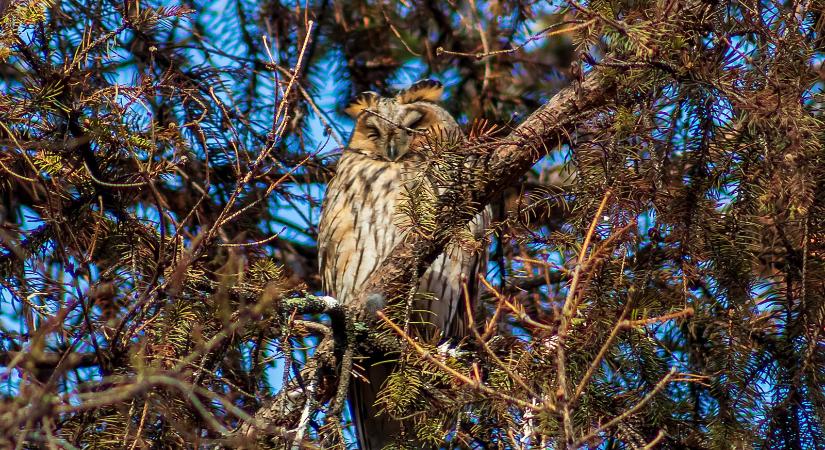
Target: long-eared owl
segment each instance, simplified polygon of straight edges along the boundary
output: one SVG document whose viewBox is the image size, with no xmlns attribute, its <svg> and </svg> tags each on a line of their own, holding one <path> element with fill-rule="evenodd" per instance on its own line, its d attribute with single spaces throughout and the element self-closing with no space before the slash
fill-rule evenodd
<svg viewBox="0 0 825 450">
<path fill-rule="evenodd" d="M 335 176 L 329 184 L 323 204 L 318 237 L 321 276 L 323 289 L 343 304 L 351 302 L 369 276 L 403 238 L 403 233 L 396 224 L 398 220 L 397 206 L 402 199 L 405 183 L 415 178 L 424 158 L 416 149 L 441 137 L 461 133 L 458 124 L 446 110 L 438 105 L 443 89 L 440 83 L 432 80 L 421 80 L 393 97 L 382 97 L 372 91 L 360 95 L 344 110 L 357 121 L 351 138 L 338 163 Z M 416 310 L 425 310 L 431 312 L 430 321 L 444 336 L 454 336 L 462 325 L 457 318 L 464 313 L 462 279 L 474 284 L 481 255 L 468 253 L 456 247 L 442 254 L 420 279 L 419 291 L 434 294 L 423 304 L 414 305 Z M 471 224 L 476 235 L 482 230 L 483 221 L 478 219 Z"/>
<path fill-rule="evenodd" d="M 343 304 L 353 302 L 367 279 L 404 237 L 404 231 L 397 226 L 399 216 L 396 208 L 403 200 L 405 184 L 419 176 L 425 157 L 421 149 L 445 137 L 460 135 L 460 129 L 454 118 L 438 104 L 444 91 L 441 83 L 430 80 L 421 80 L 390 98 L 371 92 L 361 93 L 344 111 L 355 120 L 354 132 L 338 163 L 335 175 L 329 184 L 323 204 L 318 237 L 320 268 L 323 289 Z M 432 295 L 421 295 L 412 309 L 427 312 L 427 332 L 419 326 L 416 334 L 429 339 L 461 336 L 466 323 L 463 283 L 471 283 L 470 293 L 476 290 L 477 274 L 486 261 L 483 252 L 468 252 L 457 246 L 452 246 L 438 257 L 420 279 L 418 290 Z M 370 384 L 356 383 L 351 395 L 361 448 L 380 448 L 394 427 L 385 419 L 375 419 L 375 395 L 391 369 L 384 365 L 369 368 L 366 377 Z M 480 215 L 471 224 L 471 231 L 478 237 L 483 230 L 486 215 Z"/>
</svg>

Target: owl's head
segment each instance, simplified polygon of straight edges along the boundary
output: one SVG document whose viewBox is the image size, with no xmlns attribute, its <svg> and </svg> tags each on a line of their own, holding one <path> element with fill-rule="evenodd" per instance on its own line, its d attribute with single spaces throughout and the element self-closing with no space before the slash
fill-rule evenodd
<svg viewBox="0 0 825 450">
<path fill-rule="evenodd" d="M 458 126 L 455 120 L 447 111 L 437 104 L 440 100 L 443 93 L 443 87 L 440 82 L 432 80 L 420 80 L 393 97 L 383 97 L 374 92 L 365 92 L 357 96 L 344 111 L 357 120 L 348 147 L 390 161 L 399 161 L 413 149 L 431 139 L 457 132 Z"/>
</svg>

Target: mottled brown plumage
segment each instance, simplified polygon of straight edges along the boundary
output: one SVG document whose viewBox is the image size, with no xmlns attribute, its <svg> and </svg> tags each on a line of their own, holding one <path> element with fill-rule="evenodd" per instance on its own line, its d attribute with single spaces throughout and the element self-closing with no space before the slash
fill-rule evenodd
<svg viewBox="0 0 825 450">
<path fill-rule="evenodd" d="M 399 220 L 396 209 L 402 198 L 405 183 L 415 178 L 419 172 L 423 157 L 419 150 L 426 143 L 437 145 L 439 137 L 460 133 L 458 125 L 448 112 L 435 103 L 440 99 L 443 90 L 440 83 L 423 79 L 394 97 L 382 97 L 374 93 L 362 93 L 344 110 L 357 120 L 351 138 L 338 163 L 336 175 L 329 184 L 323 205 L 318 238 L 320 266 L 323 289 L 344 304 L 354 302 L 363 283 L 405 236 L 396 224 Z M 467 253 L 455 245 L 441 255 L 420 278 L 419 291 L 433 294 L 420 297 L 413 309 L 431 312 L 424 317 L 429 324 L 418 326 L 415 331 L 421 337 L 431 339 L 461 336 L 466 322 L 462 282 L 476 283 L 476 273 L 485 260 L 484 255 Z M 351 397 L 361 448 L 380 448 L 398 432 L 398 425 L 384 417 L 376 419 L 375 395 L 392 369 L 392 365 L 381 365 L 368 368 L 369 385 L 357 381 L 352 388 Z M 471 225 L 477 236 L 483 231 L 485 219 L 479 216 Z"/>
</svg>

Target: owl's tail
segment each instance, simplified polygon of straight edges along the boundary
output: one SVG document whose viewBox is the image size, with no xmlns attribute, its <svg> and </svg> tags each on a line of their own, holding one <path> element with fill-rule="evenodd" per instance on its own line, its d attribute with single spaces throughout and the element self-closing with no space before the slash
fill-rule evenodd
<svg viewBox="0 0 825 450">
<path fill-rule="evenodd" d="M 356 429 L 359 449 L 364 450 L 379 450 L 392 443 L 401 431 L 400 423 L 394 420 L 386 413 L 379 415 L 380 407 L 376 405 L 377 396 L 379 391 L 392 372 L 394 364 L 389 363 L 370 365 L 366 370 L 366 382 L 362 379 L 352 379 L 350 384 L 349 395 L 352 417 Z"/>
</svg>

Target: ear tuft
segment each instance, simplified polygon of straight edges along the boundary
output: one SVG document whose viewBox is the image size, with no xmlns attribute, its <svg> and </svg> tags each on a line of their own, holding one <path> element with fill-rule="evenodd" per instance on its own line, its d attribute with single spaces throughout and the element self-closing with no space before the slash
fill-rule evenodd
<svg viewBox="0 0 825 450">
<path fill-rule="evenodd" d="M 436 102 L 440 101 L 444 90 L 442 83 L 436 80 L 429 79 L 425 79 L 416 82 L 407 89 L 399 93 L 397 97 L 399 103 L 404 104 L 420 101 Z"/>
<path fill-rule="evenodd" d="M 344 112 L 353 118 L 357 118 L 360 113 L 366 109 L 377 105 L 380 95 L 372 91 L 368 91 L 357 95 L 344 110 Z"/>
</svg>

